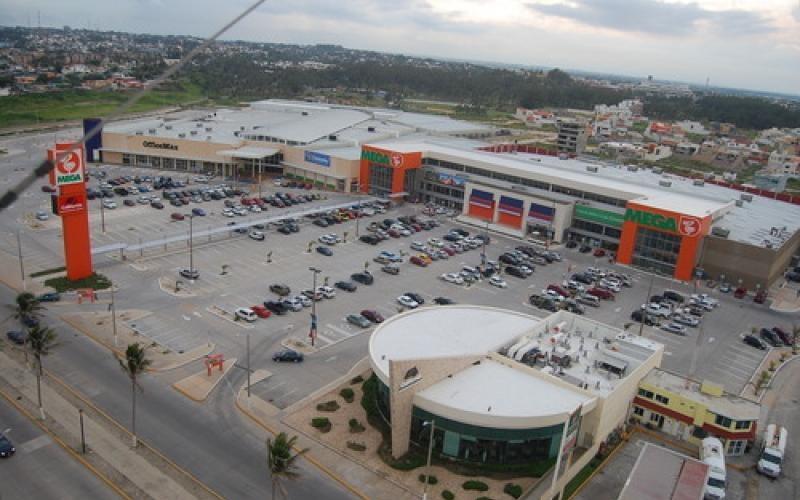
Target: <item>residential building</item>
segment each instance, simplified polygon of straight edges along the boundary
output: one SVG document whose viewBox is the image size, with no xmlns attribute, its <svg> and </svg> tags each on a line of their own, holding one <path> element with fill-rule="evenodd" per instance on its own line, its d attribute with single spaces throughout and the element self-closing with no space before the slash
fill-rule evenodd
<svg viewBox="0 0 800 500">
<path fill-rule="evenodd" d="M 587 138 L 586 125 L 576 120 L 562 119 L 557 119 L 557 126 L 558 130 L 557 145 L 558 151 L 562 153 L 573 154 L 582 154 L 586 147 Z"/>
</svg>

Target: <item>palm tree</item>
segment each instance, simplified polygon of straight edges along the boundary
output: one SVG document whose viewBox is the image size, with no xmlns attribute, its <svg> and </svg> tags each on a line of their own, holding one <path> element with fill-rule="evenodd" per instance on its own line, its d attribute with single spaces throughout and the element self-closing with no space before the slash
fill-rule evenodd
<svg viewBox="0 0 800 500">
<path fill-rule="evenodd" d="M 26 318 L 30 318 L 39 319 L 44 308 L 32 293 L 28 292 L 24 292 L 19 294 L 18 294 L 15 300 L 14 311 L 14 318 L 23 320 Z"/>
<path fill-rule="evenodd" d="M 271 475 L 272 494 L 271 499 L 275 499 L 276 489 L 278 489 L 283 497 L 288 496 L 285 487 L 282 483 L 285 480 L 292 480 L 298 477 L 299 473 L 296 469 L 295 461 L 302 455 L 308 451 L 308 449 L 304 449 L 294 454 L 291 454 L 297 439 L 297 435 L 289 438 L 286 433 L 280 432 L 274 439 L 268 438 L 266 443 L 267 449 L 267 462 Z"/>
<path fill-rule="evenodd" d="M 57 335 L 52 329 L 40 325 L 36 325 L 28 329 L 26 344 L 35 360 L 35 370 L 37 382 L 37 395 L 41 418 L 45 420 L 45 414 L 43 408 L 41 390 L 41 379 L 43 374 L 42 357 L 48 355 L 57 344 L 56 341 Z"/>
<path fill-rule="evenodd" d="M 131 381 L 132 395 L 132 437 L 133 447 L 138 447 L 138 442 L 136 432 L 136 389 L 142 390 L 138 383 L 138 378 L 147 368 L 151 364 L 151 360 L 147 359 L 145 350 L 138 342 L 127 346 L 124 360 L 120 359 L 118 360 L 122 369 L 127 374 Z"/>
</svg>

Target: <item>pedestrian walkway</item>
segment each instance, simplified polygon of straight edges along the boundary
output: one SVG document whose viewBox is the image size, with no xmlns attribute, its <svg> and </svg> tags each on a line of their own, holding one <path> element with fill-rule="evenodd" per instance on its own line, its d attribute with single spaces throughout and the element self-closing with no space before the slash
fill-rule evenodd
<svg viewBox="0 0 800 500">
<path fill-rule="evenodd" d="M 153 498 L 189 499 L 195 498 L 181 486 L 143 458 L 135 451 L 91 418 L 84 416 L 83 421 L 87 446 L 117 471 Z M 60 425 L 69 436 L 69 441 L 78 442 L 77 432 L 80 428 L 78 409 L 46 384 L 42 384 L 42 398 L 46 414 Z M 0 377 L 30 401 L 36 401 L 36 378 L 28 369 L 5 354 L 0 352 Z"/>
</svg>

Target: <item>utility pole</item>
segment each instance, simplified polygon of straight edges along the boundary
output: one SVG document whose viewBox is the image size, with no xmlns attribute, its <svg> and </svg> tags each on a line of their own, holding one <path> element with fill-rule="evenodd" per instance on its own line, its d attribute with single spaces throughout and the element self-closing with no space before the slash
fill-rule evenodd
<svg viewBox="0 0 800 500">
<path fill-rule="evenodd" d="M 639 330 L 638 335 L 641 337 L 643 334 L 643 328 L 645 323 L 645 319 L 647 315 L 647 308 L 645 305 L 645 309 L 641 311 L 641 318 Z M 651 273 L 650 283 L 649 284 L 645 304 L 649 304 L 649 302 L 653 286 L 655 275 L 654 273 Z"/>
<path fill-rule="evenodd" d="M 193 259 L 193 215 L 189 214 L 189 224 L 190 228 L 189 235 L 189 254 L 190 260 L 189 264 L 190 264 L 189 268 L 190 272 L 194 272 Z"/>
<path fill-rule="evenodd" d="M 258 182 L 258 195 L 260 199 L 262 196 L 262 165 L 259 165 Z"/>
<path fill-rule="evenodd" d="M 101 217 L 101 229 L 102 233 L 105 233 L 105 228 L 104 207 L 104 196 L 103 198 L 102 193 L 101 191 L 100 201 L 100 205 L 101 205 L 100 209 Z"/>
<path fill-rule="evenodd" d="M 21 241 L 20 229 L 17 227 L 16 235 L 17 241 L 19 262 L 23 292 L 27 290 L 26 285 L 25 273 L 24 266 L 22 250 Z"/>
<path fill-rule="evenodd" d="M 251 379 L 250 356 L 250 333 L 248 332 L 246 336 L 246 355 L 247 369 L 246 367 L 247 373 L 247 397 L 250 398 L 251 394 Z"/>
<path fill-rule="evenodd" d="M 310 267 L 309 270 L 312 271 L 312 301 L 311 324 L 309 335 L 311 339 L 311 346 L 314 347 L 317 331 L 317 325 L 316 302 L 317 304 L 316 295 L 317 294 L 316 287 L 316 281 L 317 275 L 322 271 L 319 269 L 314 267 Z"/>
<path fill-rule="evenodd" d="M 110 307 L 112 315 L 112 328 L 115 346 L 118 346 L 117 326 L 116 319 L 115 298 L 115 294 L 114 289 L 115 285 L 112 283 L 110 288 L 111 292 L 111 302 Z"/>
</svg>

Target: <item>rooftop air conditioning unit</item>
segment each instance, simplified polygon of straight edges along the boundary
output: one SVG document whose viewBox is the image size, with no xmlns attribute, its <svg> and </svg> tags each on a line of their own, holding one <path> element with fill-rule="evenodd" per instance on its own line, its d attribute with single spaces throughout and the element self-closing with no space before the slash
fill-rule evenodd
<svg viewBox="0 0 800 500">
<path fill-rule="evenodd" d="M 197 124 L 196 122 L 196 127 L 198 128 L 202 128 L 203 126 L 203 124 L 198 122 Z"/>
<path fill-rule="evenodd" d="M 658 167 L 654 167 L 652 170 L 653 173 L 657 174 L 661 174 L 663 171 L 662 169 Z"/>
<path fill-rule="evenodd" d="M 307 116 L 310 114 L 306 111 L 302 111 L 301 114 L 303 116 Z"/>
<path fill-rule="evenodd" d="M 596 166 L 588 165 L 587 167 L 586 165 L 586 170 L 590 172 L 598 172 L 598 167 Z"/>
<path fill-rule="evenodd" d="M 180 133 L 178 134 L 179 138 L 185 138 L 186 134 L 184 133 Z"/>
<path fill-rule="evenodd" d="M 720 227 L 712 227 L 711 231 L 711 235 L 723 238 L 728 238 L 730 231 L 730 230 Z"/>
<path fill-rule="evenodd" d="M 206 139 L 207 141 L 211 141 L 212 140 L 212 136 L 207 136 Z"/>
<path fill-rule="evenodd" d="M 627 165 L 627 170 L 632 172 L 636 172 L 638 171 L 638 167 L 633 165 L 629 165 L 628 167 Z"/>
<path fill-rule="evenodd" d="M 735 204 L 737 207 L 742 207 L 744 203 L 742 200 L 737 200 L 736 199 Z"/>
<path fill-rule="evenodd" d="M 665 187 L 671 187 L 672 184 L 671 181 L 665 180 L 660 180 L 659 183 L 660 186 Z"/>
<path fill-rule="evenodd" d="M 136 135 L 139 136 L 140 136 L 144 135 L 143 131 L 136 131 Z"/>
<path fill-rule="evenodd" d="M 206 132 L 210 132 L 212 131 L 212 127 L 206 127 L 205 130 Z"/>
<path fill-rule="evenodd" d="M 240 126 L 240 130 L 243 131 L 244 131 L 246 127 L 244 126 Z"/>
<path fill-rule="evenodd" d="M 239 131 L 234 131 L 234 135 L 235 137 L 239 137 L 240 133 Z"/>
<path fill-rule="evenodd" d="M 696 186 L 704 186 L 704 180 L 699 179 L 695 179 L 693 182 L 693 185 Z"/>
<path fill-rule="evenodd" d="M 173 126 L 172 128 L 172 125 L 165 125 L 165 129 L 168 130 L 172 130 Z"/>
<path fill-rule="evenodd" d="M 740 195 L 740 199 L 743 201 L 752 202 L 753 200 L 753 195 L 751 194 L 743 193 Z"/>
<path fill-rule="evenodd" d="M 376 130 L 374 126 L 369 126 L 367 130 L 369 131 L 367 132 L 375 132 Z"/>
<path fill-rule="evenodd" d="M 197 131 L 196 130 L 192 130 L 191 129 L 190 134 L 193 136 L 197 135 Z"/>
<path fill-rule="evenodd" d="M 150 129 L 149 128 L 148 133 L 152 135 L 155 134 L 156 134 L 156 129 Z"/>
<path fill-rule="evenodd" d="M 331 141 L 337 141 L 339 136 L 331 134 L 333 135 L 329 135 L 328 138 Z"/>
</svg>

